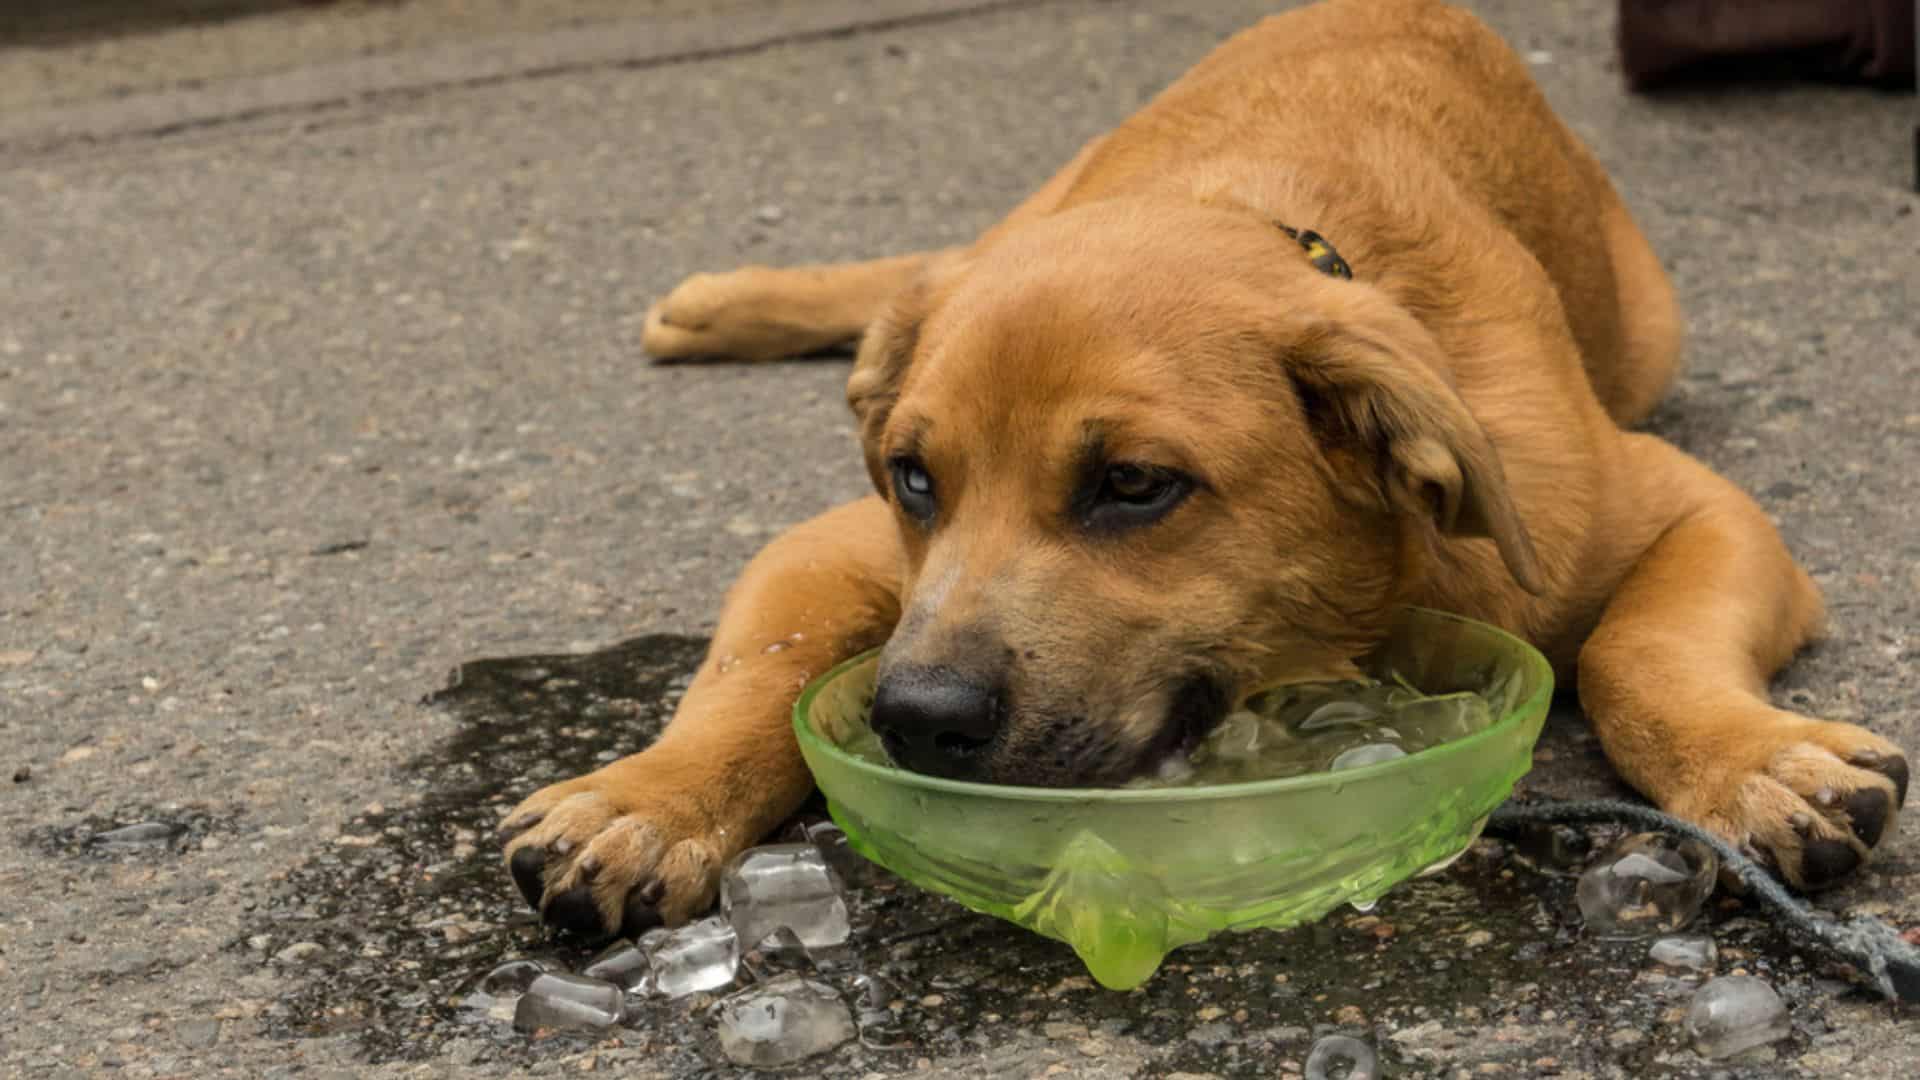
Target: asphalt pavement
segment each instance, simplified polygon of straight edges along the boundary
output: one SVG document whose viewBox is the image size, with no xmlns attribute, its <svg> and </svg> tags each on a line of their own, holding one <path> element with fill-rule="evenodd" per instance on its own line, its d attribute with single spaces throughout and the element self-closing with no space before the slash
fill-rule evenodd
<svg viewBox="0 0 1920 1080">
<path fill-rule="evenodd" d="M 448 1019 L 425 972 L 441 947 L 534 940 L 477 827 L 569 752 L 560 719 L 538 729 L 549 758 L 493 769 L 473 722 L 503 715 L 422 702 L 461 664 L 486 657 L 586 653 L 649 634 L 656 699 L 710 628 L 723 588 L 761 542 L 866 485 L 842 397 L 845 363 L 649 366 L 636 344 L 647 302 L 692 271 L 863 257 L 962 242 L 1225 36 L 1276 4 L 921 0 L 525 5 L 496 0 L 234 5 L 184 26 L 118 19 L 104 0 L 99 17 L 0 37 L 0 980 L 0 1074 L 38 1076 L 697 1074 L 715 1061 L 699 1017 L 659 1015 L 621 1036 L 535 1040 Z M 1811 84 L 1697 88 L 1651 98 L 1626 95 L 1610 57 L 1611 6 L 1594 0 L 1501 0 L 1475 6 L 1527 56 L 1550 98 L 1605 163 L 1674 277 L 1691 326 L 1687 373 L 1650 425 L 1756 493 L 1829 595 L 1833 632 L 1778 683 L 1779 700 L 1811 714 L 1863 722 L 1920 755 L 1920 332 L 1911 96 Z M 919 1042 L 894 1050 L 848 1047 L 819 1067 L 834 1075 L 1295 1075 L 1313 1034 L 1346 1030 L 1381 1046 L 1390 1075 L 1883 1077 L 1920 1072 L 1920 1013 L 1879 1003 L 1731 899 L 1709 913 L 1725 971 L 1759 971 L 1789 998 L 1794 1035 L 1730 1066 L 1702 1061 L 1679 1034 L 1684 997 L 1636 951 L 1582 939 L 1565 879 L 1535 873 L 1487 844 L 1454 872 L 1312 929 L 1235 938 L 1186 953 L 1148 991 L 1114 996 L 1088 986 L 1057 947 L 902 891 L 880 889 L 868 914 L 916 942 L 901 963 Z M 1920 926 L 1920 827 L 1909 821 L 1871 869 L 1820 905 Z M 1531 788 L 1551 795 L 1618 791 L 1574 716 L 1557 717 Z M 116 852 L 90 838 L 144 820 L 170 826 L 165 843 Z M 394 924 L 394 904 L 457 904 L 465 921 Z M 479 867 L 431 896 L 396 881 Z"/>
</svg>

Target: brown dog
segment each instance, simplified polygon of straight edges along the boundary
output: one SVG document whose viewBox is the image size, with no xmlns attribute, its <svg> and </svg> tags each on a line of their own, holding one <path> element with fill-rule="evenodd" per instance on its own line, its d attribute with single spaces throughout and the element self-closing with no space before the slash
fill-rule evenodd
<svg viewBox="0 0 1920 1080">
<path fill-rule="evenodd" d="M 591 932 L 679 922 L 711 903 L 720 866 L 798 806 L 811 784 L 787 725 L 797 691 L 835 662 L 885 641 L 873 723 L 910 768 L 993 781 L 1064 785 L 1117 782 L 1184 748 L 1256 685 L 1346 673 L 1405 603 L 1448 609 L 1501 625 L 1536 643 L 1578 690 L 1608 755 L 1624 777 L 1660 805 L 1768 856 L 1791 883 L 1818 887 L 1855 869 L 1894 823 L 1909 776 L 1900 748 L 1858 727 L 1794 716 L 1767 701 L 1767 678 L 1818 630 L 1822 603 L 1758 505 L 1662 440 L 1621 430 L 1650 410 L 1675 375 L 1681 324 L 1660 266 L 1589 152 L 1555 119 L 1519 59 L 1471 15 L 1425 0 L 1335 0 L 1270 19 L 1225 44 L 1125 125 L 1097 141 L 972 247 L 853 265 L 693 276 L 649 314 L 644 344 L 656 356 L 774 358 L 861 339 L 848 390 L 877 494 L 797 527 L 757 556 L 733 591 L 708 657 L 665 734 L 649 750 L 530 796 L 506 821 L 510 869 L 550 922 Z"/>
</svg>

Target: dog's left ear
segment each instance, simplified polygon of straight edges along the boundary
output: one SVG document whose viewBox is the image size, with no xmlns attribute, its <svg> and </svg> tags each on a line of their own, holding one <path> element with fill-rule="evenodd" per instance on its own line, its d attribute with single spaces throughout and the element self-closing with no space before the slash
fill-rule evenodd
<svg viewBox="0 0 1920 1080">
<path fill-rule="evenodd" d="M 1428 519 L 1441 535 L 1491 537 L 1512 577 L 1529 592 L 1539 595 L 1546 588 L 1537 555 L 1511 498 L 1501 463 L 1485 432 L 1441 372 L 1439 345 L 1417 321 L 1396 306 L 1367 304 L 1366 318 L 1338 319 L 1316 325 L 1295 340 L 1287 366 L 1317 437 L 1324 443 L 1369 451 L 1378 466 L 1382 493 L 1393 509 Z"/>
</svg>

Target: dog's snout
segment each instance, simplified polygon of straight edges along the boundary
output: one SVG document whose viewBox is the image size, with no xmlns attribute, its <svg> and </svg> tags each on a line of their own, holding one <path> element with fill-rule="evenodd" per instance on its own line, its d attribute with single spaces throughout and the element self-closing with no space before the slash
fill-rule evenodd
<svg viewBox="0 0 1920 1080">
<path fill-rule="evenodd" d="M 956 778 L 976 771 L 981 754 L 997 738 L 1003 722 L 1000 695 L 992 687 L 950 669 L 934 667 L 912 667 L 891 671 L 879 682 L 869 723 L 895 762 L 911 771 Z"/>
</svg>

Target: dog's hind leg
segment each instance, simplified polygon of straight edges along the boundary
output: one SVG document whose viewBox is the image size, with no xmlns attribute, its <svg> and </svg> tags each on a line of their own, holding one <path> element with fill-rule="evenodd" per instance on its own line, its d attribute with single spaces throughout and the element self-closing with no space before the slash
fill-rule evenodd
<svg viewBox="0 0 1920 1080">
<path fill-rule="evenodd" d="M 924 273 L 939 271 L 941 263 L 961 258 L 969 248 L 957 247 L 862 262 L 781 268 L 751 266 L 729 272 L 693 274 L 647 312 L 642 345 L 656 359 L 711 358 L 766 360 L 803 355 L 853 344 L 896 294 Z M 978 242 L 990 244 L 1001 229 L 1054 212 L 1104 140 L 1097 137 Z"/>
<path fill-rule="evenodd" d="M 1623 776 L 1662 808 L 1703 825 L 1771 860 L 1787 882 L 1805 888 L 1823 887 L 1849 874 L 1890 831 L 1906 793 L 1909 766 L 1899 746 L 1856 725 L 1807 718 L 1775 708 L 1766 697 L 1769 677 L 1818 632 L 1823 608 L 1814 583 L 1793 560 L 1763 510 L 1737 488 L 1673 447 L 1649 436 L 1627 435 L 1622 443 L 1641 501 L 1664 527 L 1613 595 L 1578 660 L 1580 697 L 1609 758 Z"/>
<path fill-rule="evenodd" d="M 643 346 L 657 360 L 704 357 L 767 361 L 851 345 L 889 301 L 932 262 L 949 256 L 947 252 L 928 252 L 862 262 L 789 268 L 747 267 L 724 273 L 691 275 L 651 308 L 644 321 Z"/>
<path fill-rule="evenodd" d="M 1616 198 L 1601 214 L 1612 269 L 1618 306 L 1619 353 L 1601 379 L 1596 377 L 1596 390 L 1609 414 L 1623 427 L 1643 419 L 1664 396 L 1678 373 L 1683 336 L 1682 318 L 1669 281 L 1657 257 L 1625 207 Z"/>
</svg>

